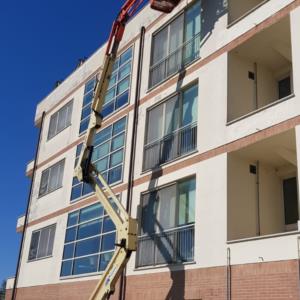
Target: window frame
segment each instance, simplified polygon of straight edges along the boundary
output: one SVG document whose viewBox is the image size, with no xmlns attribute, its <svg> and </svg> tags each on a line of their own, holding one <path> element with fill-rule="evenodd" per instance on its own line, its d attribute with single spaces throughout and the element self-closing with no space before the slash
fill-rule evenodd
<svg viewBox="0 0 300 300">
<path fill-rule="evenodd" d="M 154 89 L 156 88 L 163 83 L 180 72 L 180 69 L 178 72 L 172 73 L 168 75 L 162 80 L 155 84 L 151 86 L 151 68 L 155 65 L 169 57 L 173 52 L 168 53 L 166 57 L 165 57 L 159 61 L 153 64 L 154 42 L 154 37 L 166 28 L 169 27 L 168 30 L 168 51 L 170 47 L 169 43 L 170 39 L 169 40 L 170 34 L 170 27 L 171 23 L 175 21 L 175 20 L 183 15 L 183 26 L 185 26 L 186 16 L 186 11 L 188 10 L 194 5 L 198 2 L 200 3 L 200 23 L 201 25 L 202 7 L 202 0 L 194 0 L 190 3 L 180 11 L 167 22 L 157 29 L 151 34 L 151 43 L 150 50 L 151 48 L 150 57 L 148 77 L 147 92 L 149 92 Z M 186 69 L 186 68 L 194 63 L 201 58 L 200 54 L 201 46 L 202 45 L 200 44 L 199 49 L 199 53 L 198 57 L 190 62 L 183 64 L 183 68 Z M 183 29 L 182 39 L 182 43 L 180 47 L 186 43 L 185 38 L 185 33 Z M 201 43 L 201 33 L 202 28 L 200 26 L 200 32 L 196 35 L 194 37 L 198 35 L 200 35 L 200 42 Z"/>
<path fill-rule="evenodd" d="M 47 141 L 49 141 L 52 139 L 67 128 L 71 126 L 72 124 L 72 117 L 73 113 L 74 99 L 72 99 L 69 101 L 64 105 L 57 111 L 50 116 L 48 131 L 47 136 Z M 56 129 L 58 129 L 59 117 L 63 109 L 66 108 L 67 106 L 67 114 L 66 118 L 65 123 L 65 126 L 59 130 Z M 56 124 L 55 128 L 55 133 L 52 135 L 49 134 L 51 133 L 50 128 L 52 119 L 56 116 L 57 116 Z M 68 119 L 69 119 L 69 123 L 66 122 L 67 120 Z"/>
<path fill-rule="evenodd" d="M 41 173 L 39 187 L 38 198 L 41 198 L 63 187 L 63 180 L 65 168 L 65 163 L 66 159 L 64 158 L 54 164 L 43 170 Z M 49 185 L 50 177 L 52 168 L 53 168 L 58 165 L 60 165 L 59 168 L 59 172 L 61 172 L 61 167 L 62 169 L 62 173 L 61 177 L 62 177 L 61 183 L 57 185 L 54 189 L 49 190 Z M 41 194 L 42 181 L 43 175 L 46 171 L 50 172 L 50 174 L 48 174 L 47 184 L 47 188 L 45 193 Z"/>
<path fill-rule="evenodd" d="M 27 262 L 32 262 L 44 259 L 49 258 L 53 256 L 53 252 L 55 239 L 56 231 L 56 223 L 55 223 L 45 227 L 32 231 L 31 236 L 31 238 L 29 246 L 28 254 L 27 258 Z M 46 230 L 51 228 L 53 228 L 53 242 L 51 252 L 51 254 L 45 256 L 39 257 L 37 257 L 38 255 L 40 245 L 41 235 L 43 230 Z M 39 233 L 39 235 L 37 248 L 36 257 L 32 259 L 28 258 L 30 257 L 30 251 L 32 240 L 33 234 L 37 233 L 38 231 Z M 48 253 L 49 249 L 50 236 L 51 236 L 49 233 L 47 244 L 47 251 Z"/>
</svg>

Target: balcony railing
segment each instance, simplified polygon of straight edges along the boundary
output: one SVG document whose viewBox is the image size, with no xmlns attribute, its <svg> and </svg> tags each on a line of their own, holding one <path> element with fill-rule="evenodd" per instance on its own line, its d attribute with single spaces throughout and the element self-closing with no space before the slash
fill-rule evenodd
<svg viewBox="0 0 300 300">
<path fill-rule="evenodd" d="M 184 43 L 174 51 L 167 56 L 150 67 L 150 88 L 156 85 L 162 81 L 166 78 L 176 73 L 182 69 L 186 65 L 190 63 L 199 58 L 200 48 L 200 33 Z"/>
<path fill-rule="evenodd" d="M 146 145 L 144 148 L 144 161 L 143 170 L 146 170 L 154 168 L 164 163 L 172 160 L 190 152 L 195 150 L 197 146 L 197 123 L 193 123 L 181 128 L 166 136 L 161 139 Z"/>
<path fill-rule="evenodd" d="M 194 224 L 179 227 L 159 233 L 139 237 L 138 242 L 137 263 L 137 267 L 140 267 L 163 264 L 172 264 L 177 263 L 190 262 L 194 260 Z"/>
</svg>

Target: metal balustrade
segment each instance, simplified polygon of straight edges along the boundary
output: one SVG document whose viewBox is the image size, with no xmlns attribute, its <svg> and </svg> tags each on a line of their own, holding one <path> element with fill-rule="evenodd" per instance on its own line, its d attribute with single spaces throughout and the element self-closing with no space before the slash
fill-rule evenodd
<svg viewBox="0 0 300 300">
<path fill-rule="evenodd" d="M 197 123 L 194 123 L 178 129 L 172 133 L 154 142 L 145 145 L 144 150 L 144 161 L 143 170 L 155 168 L 164 163 L 170 161 L 190 152 L 195 150 L 197 146 Z"/>
<path fill-rule="evenodd" d="M 190 262 L 194 260 L 194 224 L 193 224 L 175 228 L 158 233 L 147 235 L 142 236 L 138 238 L 137 267 L 141 267 L 154 265 L 165 264 L 172 264 L 177 263 Z"/>
<path fill-rule="evenodd" d="M 200 54 L 200 32 L 192 38 L 184 43 L 174 51 L 169 54 L 168 56 L 157 62 L 150 67 L 150 88 L 156 85 L 162 81 L 166 78 L 174 74 L 182 69 L 182 68 L 200 57 L 199 52 Z"/>
</svg>

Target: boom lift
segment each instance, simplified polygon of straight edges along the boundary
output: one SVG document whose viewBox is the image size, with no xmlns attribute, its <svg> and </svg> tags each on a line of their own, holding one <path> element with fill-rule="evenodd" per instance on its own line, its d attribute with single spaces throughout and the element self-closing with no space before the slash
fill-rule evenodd
<svg viewBox="0 0 300 300">
<path fill-rule="evenodd" d="M 126 0 L 112 27 L 106 50 L 104 63 L 102 69 L 101 75 L 97 82 L 94 92 L 94 98 L 91 106 L 92 110 L 89 124 L 79 159 L 75 169 L 75 176 L 81 181 L 90 184 L 95 191 L 97 197 L 116 226 L 117 236 L 116 250 L 112 258 L 89 300 L 101 300 L 108 299 L 114 291 L 116 283 L 127 263 L 133 250 L 136 251 L 137 243 L 137 221 L 129 216 L 126 210 L 116 197 L 106 181 L 91 162 L 93 150 L 93 141 L 96 131 L 101 127 L 102 119 L 101 113 L 113 66 L 116 59 L 118 48 L 123 36 L 126 24 L 143 2 L 143 0 Z M 170 13 L 178 4 L 181 0 L 150 0 L 150 7 L 164 13 Z"/>
</svg>

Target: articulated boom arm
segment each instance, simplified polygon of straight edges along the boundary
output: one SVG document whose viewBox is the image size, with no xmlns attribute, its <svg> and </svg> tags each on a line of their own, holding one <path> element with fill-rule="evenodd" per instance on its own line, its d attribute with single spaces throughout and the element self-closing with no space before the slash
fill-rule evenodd
<svg viewBox="0 0 300 300">
<path fill-rule="evenodd" d="M 115 225 L 117 232 L 117 247 L 113 256 L 89 300 L 101 300 L 108 299 L 110 295 L 114 292 L 115 285 L 126 265 L 131 255 L 132 251 L 136 251 L 137 237 L 137 224 L 136 220 L 130 217 L 105 180 L 91 162 L 93 150 L 93 141 L 96 131 L 101 127 L 102 121 L 101 113 L 113 66 L 116 59 L 118 48 L 123 36 L 126 24 L 130 18 L 142 4 L 143 0 L 127 0 L 123 6 L 116 20 L 113 24 L 106 50 L 104 63 L 94 91 L 94 98 L 91 106 L 92 110 L 89 124 L 79 159 L 75 169 L 75 175 L 78 179 L 91 185 L 95 191 L 97 197 L 100 201 Z M 152 8 L 167 13 L 171 12 L 181 0 L 150 0 Z"/>
</svg>

